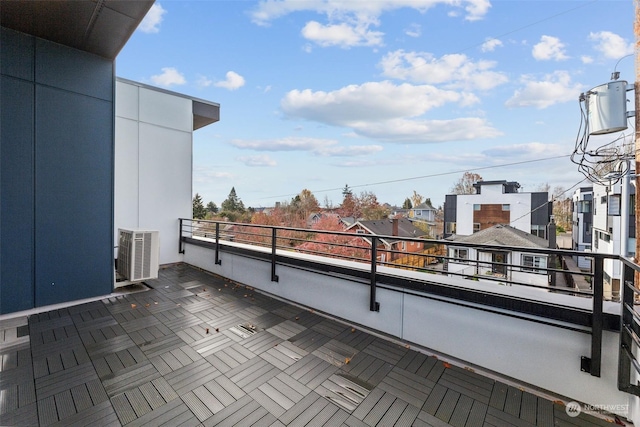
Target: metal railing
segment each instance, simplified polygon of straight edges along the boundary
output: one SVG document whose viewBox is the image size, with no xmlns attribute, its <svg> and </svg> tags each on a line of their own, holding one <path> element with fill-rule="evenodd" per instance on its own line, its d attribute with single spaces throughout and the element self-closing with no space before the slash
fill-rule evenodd
<svg viewBox="0 0 640 427">
<path fill-rule="evenodd" d="M 624 382 L 621 378 L 629 378 L 630 365 L 640 374 L 640 364 L 634 356 L 633 349 L 640 347 L 640 315 L 634 310 L 633 302 L 640 293 L 635 286 L 635 277 L 627 271 L 640 271 L 640 266 L 618 256 L 557 249 L 482 245 L 440 240 L 411 238 L 238 223 L 180 219 L 180 251 L 184 252 L 185 243 L 208 247 L 214 251 L 216 265 L 223 262 L 222 254 L 226 252 L 256 257 L 271 263 L 271 281 L 278 282 L 277 265 L 288 265 L 320 271 L 324 274 L 337 274 L 370 287 L 369 310 L 378 311 L 380 307 L 376 299 L 376 288 L 381 286 L 417 291 L 429 296 L 452 298 L 462 303 L 479 304 L 500 313 L 591 334 L 591 354 L 581 358 L 581 370 L 600 377 L 603 330 L 621 331 L 619 386 L 621 390 L 640 395 L 640 387 Z M 561 306 L 530 298 L 521 298 L 495 292 L 495 286 L 485 292 L 465 287 L 445 286 L 439 276 L 460 277 L 470 280 L 523 288 L 590 299 L 591 310 Z M 619 263 L 617 267 L 624 270 L 625 282 L 619 291 L 614 287 L 605 293 L 605 263 Z M 564 269 L 562 260 L 579 257 L 590 258 L 592 269 L 588 271 Z M 603 311 L 604 300 L 618 301 L 623 298 L 621 316 Z M 524 259 L 513 254 L 526 254 L 527 260 L 538 259 L 538 265 L 522 264 Z M 463 259 L 453 249 L 462 249 L 476 256 Z M 407 270 L 426 274 L 407 276 Z M 335 263 L 331 259 L 350 262 Z M 566 275 L 575 279 L 563 280 Z"/>
</svg>

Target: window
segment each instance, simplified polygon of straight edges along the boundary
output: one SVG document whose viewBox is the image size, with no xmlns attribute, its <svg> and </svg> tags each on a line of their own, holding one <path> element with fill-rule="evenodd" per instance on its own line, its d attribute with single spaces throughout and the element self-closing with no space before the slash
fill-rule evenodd
<svg viewBox="0 0 640 427">
<path fill-rule="evenodd" d="M 480 211 L 481 209 L 481 205 L 479 204 L 474 204 L 473 207 L 474 211 Z"/>
<path fill-rule="evenodd" d="M 532 226 L 531 224 L 531 234 L 546 239 L 546 226 L 544 225 L 537 225 L 533 224 Z"/>
<path fill-rule="evenodd" d="M 635 194 L 631 194 L 629 197 L 629 215 L 635 215 Z"/>
<path fill-rule="evenodd" d="M 481 224 L 479 223 L 474 223 L 473 226 L 473 232 L 475 233 L 481 230 Z"/>
<path fill-rule="evenodd" d="M 587 200 L 577 201 L 577 212 L 580 213 L 589 213 L 591 210 L 591 201 Z"/>
<path fill-rule="evenodd" d="M 455 234 L 456 232 L 456 222 L 447 222 L 445 228 L 445 233 L 448 234 Z"/>
<path fill-rule="evenodd" d="M 451 249 L 450 250 L 450 257 L 454 259 L 452 260 L 455 262 L 460 262 L 465 263 L 468 259 L 468 249 L 453 248 Z"/>
<path fill-rule="evenodd" d="M 510 204 L 503 204 L 502 206 L 502 210 L 505 211 L 510 211 Z"/>
<path fill-rule="evenodd" d="M 607 197 L 605 196 L 601 196 L 600 201 L 601 204 L 605 204 L 607 201 Z"/>
<path fill-rule="evenodd" d="M 545 269 L 547 266 L 547 260 L 546 256 L 537 255 L 521 254 L 521 269 L 524 271 L 531 271 L 543 273 L 545 272 L 540 269 Z"/>
<path fill-rule="evenodd" d="M 401 242 L 401 249 L 402 251 L 406 251 L 406 242 L 402 241 L 404 242 Z"/>
</svg>

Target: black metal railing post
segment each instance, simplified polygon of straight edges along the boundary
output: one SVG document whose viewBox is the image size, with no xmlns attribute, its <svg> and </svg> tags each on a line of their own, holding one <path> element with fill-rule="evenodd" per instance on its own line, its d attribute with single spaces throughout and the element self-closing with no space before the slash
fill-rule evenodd
<svg viewBox="0 0 640 427">
<path fill-rule="evenodd" d="M 179 220 L 179 254 L 184 254 L 185 252 L 183 245 L 183 238 L 182 234 L 183 228 L 183 220 L 181 217 Z"/>
<path fill-rule="evenodd" d="M 216 221 L 215 236 L 215 264 L 220 266 L 222 262 L 219 255 L 220 249 L 220 245 L 219 241 L 220 235 L 220 227 L 219 229 L 220 223 Z"/>
<path fill-rule="evenodd" d="M 377 239 L 374 235 L 371 239 L 371 260 L 370 283 L 370 311 L 380 311 L 380 304 L 376 300 L 376 293 L 377 271 Z"/>
<path fill-rule="evenodd" d="M 604 318 L 603 313 L 603 282 L 604 278 L 603 269 L 604 259 L 601 257 L 595 257 L 594 262 L 593 294 L 592 301 L 593 302 L 591 325 L 591 357 L 588 366 L 588 372 L 593 376 L 600 377 L 601 372 L 602 339 Z"/>
<path fill-rule="evenodd" d="M 278 282 L 279 278 L 276 273 L 276 259 L 277 237 L 277 230 L 274 226 L 274 228 L 272 228 L 272 240 L 271 244 L 272 248 L 271 267 L 271 281 L 274 282 Z"/>
</svg>

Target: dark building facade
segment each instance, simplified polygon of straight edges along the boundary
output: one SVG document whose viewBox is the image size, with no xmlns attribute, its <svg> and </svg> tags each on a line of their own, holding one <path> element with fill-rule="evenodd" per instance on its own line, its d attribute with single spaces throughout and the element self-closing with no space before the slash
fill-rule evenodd
<svg viewBox="0 0 640 427">
<path fill-rule="evenodd" d="M 114 124 L 114 57 L 152 5 L 152 1 L 137 2 L 121 14 L 127 19 L 116 20 L 110 5 L 118 2 L 104 2 L 101 15 L 82 21 L 96 4 L 89 1 L 26 2 L 3 1 L 0 5 L 0 96 L 0 314 L 111 293 L 113 286 Z M 81 27 L 76 35 L 70 28 Z"/>
</svg>

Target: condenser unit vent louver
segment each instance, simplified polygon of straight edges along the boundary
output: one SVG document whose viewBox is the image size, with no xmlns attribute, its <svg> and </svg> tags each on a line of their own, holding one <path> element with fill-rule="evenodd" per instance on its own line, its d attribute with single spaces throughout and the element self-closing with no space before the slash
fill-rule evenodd
<svg viewBox="0 0 640 427">
<path fill-rule="evenodd" d="M 154 279 L 158 277 L 159 255 L 159 231 L 137 230 L 119 229 L 119 239 L 118 252 L 117 273 L 130 282 L 136 282 L 150 279 Z"/>
</svg>

